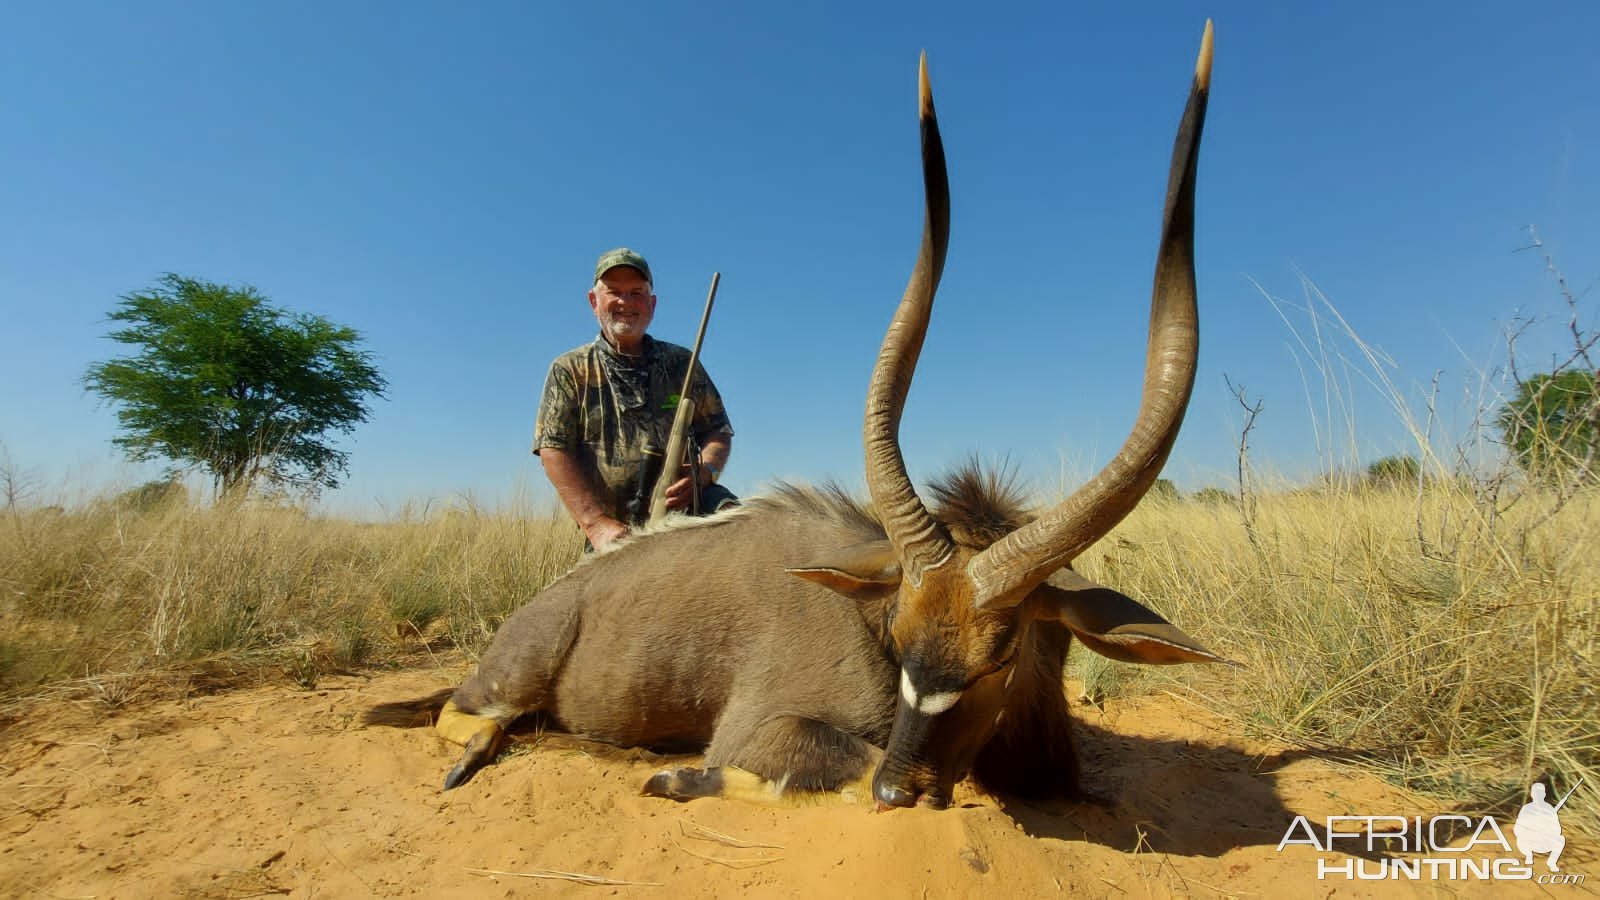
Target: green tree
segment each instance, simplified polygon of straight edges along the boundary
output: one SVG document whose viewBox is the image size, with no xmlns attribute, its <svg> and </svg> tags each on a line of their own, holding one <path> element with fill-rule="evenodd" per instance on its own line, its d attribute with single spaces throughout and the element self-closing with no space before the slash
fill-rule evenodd
<svg viewBox="0 0 1600 900">
<path fill-rule="evenodd" d="M 179 467 L 198 466 L 207 470 L 222 494 L 249 487 L 261 479 L 279 488 L 315 494 L 325 487 L 335 487 L 348 465 L 347 455 L 324 440 L 329 431 L 349 432 L 370 415 L 366 397 L 382 397 L 386 382 L 373 365 L 370 353 L 360 349 L 358 333 L 314 315 L 294 314 L 269 306 L 266 298 L 250 287 L 235 288 L 168 274 L 151 290 L 125 295 L 108 320 L 125 325 L 109 334 L 109 339 L 138 348 L 134 355 L 89 366 L 85 386 L 116 406 L 121 433 L 112 440 L 134 460 L 168 459 Z"/>
<path fill-rule="evenodd" d="M 1520 383 L 1516 395 L 1500 409 L 1497 420 L 1504 441 L 1518 465 L 1535 477 L 1545 478 L 1573 474 L 1590 479 L 1600 476 L 1600 393 L 1595 372 L 1570 369 L 1560 372 L 1535 375 Z"/>
<path fill-rule="evenodd" d="M 1369 484 L 1388 485 L 1415 485 L 1418 480 L 1420 472 L 1420 464 L 1417 458 L 1409 455 L 1394 455 L 1381 458 L 1368 465 L 1366 471 L 1366 479 Z"/>
</svg>

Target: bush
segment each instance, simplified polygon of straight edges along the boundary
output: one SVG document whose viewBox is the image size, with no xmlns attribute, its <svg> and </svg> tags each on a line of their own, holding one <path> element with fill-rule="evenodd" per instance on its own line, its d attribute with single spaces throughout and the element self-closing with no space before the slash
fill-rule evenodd
<svg viewBox="0 0 1600 900">
<path fill-rule="evenodd" d="M 116 507 L 132 512 L 141 513 L 150 513 L 163 511 L 174 507 L 187 505 L 189 497 L 187 488 L 180 482 L 170 479 L 164 479 L 148 482 L 118 495 L 113 502 Z"/>
<path fill-rule="evenodd" d="M 1366 481 L 1370 484 L 1380 486 L 1414 486 L 1419 479 L 1421 470 L 1419 461 L 1413 456 L 1407 455 L 1395 455 L 1381 458 L 1366 467 Z"/>
</svg>

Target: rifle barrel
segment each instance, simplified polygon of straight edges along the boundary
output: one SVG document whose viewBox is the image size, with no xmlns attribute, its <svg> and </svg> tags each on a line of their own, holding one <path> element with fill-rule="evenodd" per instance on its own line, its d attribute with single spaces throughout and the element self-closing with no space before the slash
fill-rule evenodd
<svg viewBox="0 0 1600 900">
<path fill-rule="evenodd" d="M 1580 779 L 1560 800 L 1553 808 L 1556 812 L 1560 810 L 1570 797 L 1583 782 L 1584 778 L 1580 776 Z"/>
<path fill-rule="evenodd" d="M 666 514 L 666 491 L 678 477 L 688 443 L 687 434 L 693 411 L 691 392 L 695 370 L 720 280 L 720 272 L 714 272 L 707 299 L 679 394 L 678 407 L 668 439 L 663 466 L 650 497 L 649 510 L 649 521 L 654 522 Z"/>
</svg>

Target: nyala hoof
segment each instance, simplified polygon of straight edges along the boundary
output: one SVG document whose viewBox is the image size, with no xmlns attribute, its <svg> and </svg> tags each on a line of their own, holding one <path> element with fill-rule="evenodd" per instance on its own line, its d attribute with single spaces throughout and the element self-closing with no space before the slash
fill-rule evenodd
<svg viewBox="0 0 1600 900">
<path fill-rule="evenodd" d="M 493 731 L 484 731 L 472 737 L 469 741 L 462 757 L 446 776 L 443 789 L 450 790 L 466 782 L 481 768 L 493 758 L 497 750 L 501 734 L 498 728 Z"/>
<path fill-rule="evenodd" d="M 494 758 L 505 731 L 495 720 L 462 711 L 452 701 L 446 704 L 436 725 L 436 732 L 447 740 L 464 745 L 465 749 L 460 761 L 446 774 L 443 790 L 451 790 L 468 781 L 476 771 Z"/>
<path fill-rule="evenodd" d="M 681 802 L 704 797 L 722 796 L 724 784 L 722 772 L 719 768 L 703 769 L 688 767 L 680 767 L 659 772 L 647 781 L 641 791 L 642 795 L 661 797 Z"/>
</svg>

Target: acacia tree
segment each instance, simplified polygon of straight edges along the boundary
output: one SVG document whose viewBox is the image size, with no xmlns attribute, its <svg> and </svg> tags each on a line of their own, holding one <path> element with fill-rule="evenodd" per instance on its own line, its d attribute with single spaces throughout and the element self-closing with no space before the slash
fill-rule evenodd
<svg viewBox="0 0 1600 900">
<path fill-rule="evenodd" d="M 1517 385 L 1517 393 L 1500 410 L 1497 419 L 1504 441 L 1518 465 L 1534 477 L 1545 478 L 1574 475 L 1583 481 L 1600 477 L 1600 391 L 1595 372 L 1581 369 L 1567 370 L 1531 376 Z"/>
<path fill-rule="evenodd" d="M 125 295 L 108 320 L 125 325 L 107 337 L 139 349 L 133 356 L 92 364 L 85 375 L 85 386 L 116 406 L 121 433 L 112 441 L 136 461 L 166 458 L 178 468 L 197 466 L 208 470 L 218 491 L 224 494 L 265 481 L 275 486 L 314 495 L 325 487 L 336 487 L 348 464 L 348 454 L 327 444 L 328 432 L 349 432 L 370 415 L 366 397 L 382 397 L 386 384 L 355 331 L 314 315 L 294 314 L 273 307 L 252 287 L 235 288 L 168 273 L 152 290 Z"/>
</svg>

